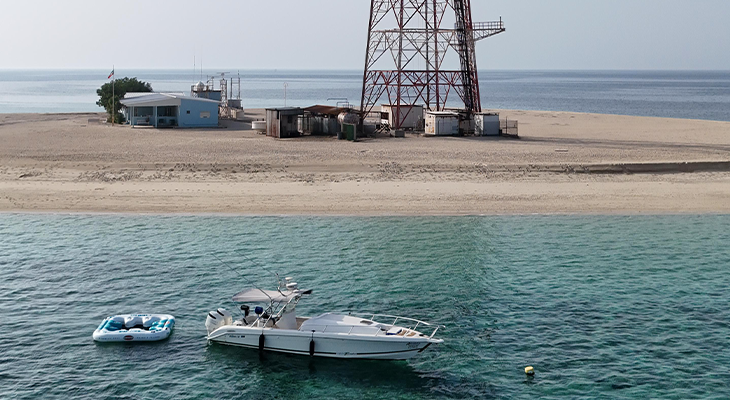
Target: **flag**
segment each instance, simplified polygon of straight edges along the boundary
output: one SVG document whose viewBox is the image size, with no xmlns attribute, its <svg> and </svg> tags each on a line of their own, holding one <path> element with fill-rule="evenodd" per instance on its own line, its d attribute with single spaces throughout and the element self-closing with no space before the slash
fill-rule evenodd
<svg viewBox="0 0 730 400">
<path fill-rule="evenodd" d="M 114 68 L 109 75 L 107 79 L 111 79 L 114 75 L 115 73 Z"/>
</svg>

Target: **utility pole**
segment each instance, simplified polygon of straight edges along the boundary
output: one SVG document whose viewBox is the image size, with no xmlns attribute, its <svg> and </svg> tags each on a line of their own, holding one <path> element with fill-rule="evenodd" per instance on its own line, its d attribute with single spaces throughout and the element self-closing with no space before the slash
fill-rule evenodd
<svg viewBox="0 0 730 400">
<path fill-rule="evenodd" d="M 116 113 L 115 108 L 115 67 L 113 64 L 113 69 L 111 74 L 112 82 L 113 93 L 112 94 L 112 107 L 111 111 L 112 117 L 112 126 L 114 126 L 115 122 Z"/>
</svg>

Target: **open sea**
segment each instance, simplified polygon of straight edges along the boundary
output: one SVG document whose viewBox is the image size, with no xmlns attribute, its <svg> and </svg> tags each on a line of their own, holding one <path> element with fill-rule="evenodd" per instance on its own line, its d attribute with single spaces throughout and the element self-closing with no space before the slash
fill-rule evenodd
<svg viewBox="0 0 730 400">
<path fill-rule="evenodd" d="M 7 399 L 455 399 L 730 399 L 730 245 L 730 216 L 497 216 L 475 217 L 256 217 L 0 214 L 0 398 Z M 275 278 L 240 256 L 296 279 L 301 286 L 315 291 L 299 305 L 300 315 L 351 310 L 405 315 L 447 325 L 440 335 L 446 341 L 408 362 L 330 360 L 272 354 L 206 343 L 204 323 L 207 312 L 220 306 L 232 307 L 230 296 L 247 286 L 237 273 L 219 264 L 214 253 L 261 286 L 274 286 Z M 172 313 L 178 321 L 170 340 L 151 344 L 96 344 L 90 336 L 104 316 L 134 312 Z M 528 379 L 522 369 L 534 365 L 537 375 Z"/>
<path fill-rule="evenodd" d="M 543 110 L 730 121 L 730 71 L 481 71 L 480 76 L 483 108 L 495 109 Z M 36 70 L 24 71 L 0 70 L 0 113 L 45 113 L 102 111 L 94 104 L 97 100 L 96 90 L 107 81 L 109 70 L 60 70 L 48 71 Z M 284 106 L 284 84 L 288 84 L 286 104 L 290 106 L 308 106 L 316 104 L 336 104 L 335 98 L 347 98 L 351 104 L 359 104 L 362 86 L 362 71 L 247 71 L 240 71 L 242 82 L 242 96 L 244 107 L 255 108 Z M 128 76 L 150 82 L 156 91 L 189 92 L 192 85 L 201 79 L 191 71 L 177 70 L 116 70 L 117 78 Z"/>
</svg>

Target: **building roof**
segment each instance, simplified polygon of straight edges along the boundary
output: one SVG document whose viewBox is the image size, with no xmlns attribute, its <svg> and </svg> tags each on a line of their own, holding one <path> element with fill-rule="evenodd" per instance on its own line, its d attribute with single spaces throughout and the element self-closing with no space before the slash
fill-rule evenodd
<svg viewBox="0 0 730 400">
<path fill-rule="evenodd" d="M 438 116 L 449 116 L 458 117 L 460 113 L 453 111 L 426 111 L 426 114 Z"/>
<path fill-rule="evenodd" d="M 137 93 L 128 98 L 126 97 L 119 102 L 125 106 L 133 106 L 137 107 L 144 106 L 178 106 L 181 104 L 182 100 L 213 103 L 219 104 L 218 101 L 202 98 L 192 97 L 188 97 L 180 93 L 149 93 L 141 94 Z"/>
<path fill-rule="evenodd" d="M 270 108 L 266 108 L 267 111 L 302 111 L 302 109 L 298 107 L 274 107 Z"/>
<path fill-rule="evenodd" d="M 337 116 L 343 112 L 349 111 L 349 109 L 342 108 L 338 107 L 323 105 L 315 105 L 310 107 L 304 108 L 304 112 L 305 111 L 315 114 L 323 114 L 328 115 Z"/>
<path fill-rule="evenodd" d="M 145 96 L 148 96 L 157 94 L 161 94 L 161 92 L 129 92 L 125 94 L 124 99 L 128 99 Z M 167 92 L 164 94 L 179 96 L 184 96 L 186 95 L 182 92 Z"/>
</svg>

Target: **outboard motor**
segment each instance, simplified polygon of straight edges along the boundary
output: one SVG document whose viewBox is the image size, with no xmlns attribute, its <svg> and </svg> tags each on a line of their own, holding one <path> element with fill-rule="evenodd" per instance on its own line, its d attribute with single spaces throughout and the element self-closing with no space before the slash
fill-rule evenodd
<svg viewBox="0 0 730 400">
<path fill-rule="evenodd" d="M 232 325 L 233 321 L 232 314 L 228 311 L 222 308 L 218 308 L 220 309 L 216 310 L 217 314 L 223 317 L 226 326 L 227 325 Z"/>
<path fill-rule="evenodd" d="M 217 310 L 209 312 L 205 323 L 208 334 L 210 334 L 221 327 L 228 325 L 232 325 L 232 317 L 230 313 L 224 309 L 220 308 Z"/>
</svg>

